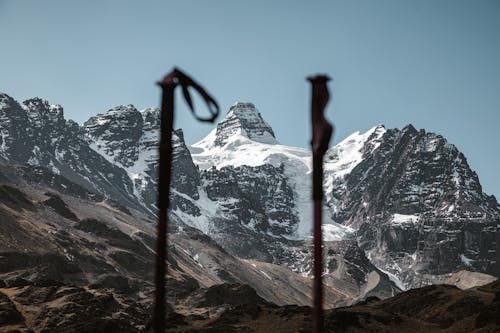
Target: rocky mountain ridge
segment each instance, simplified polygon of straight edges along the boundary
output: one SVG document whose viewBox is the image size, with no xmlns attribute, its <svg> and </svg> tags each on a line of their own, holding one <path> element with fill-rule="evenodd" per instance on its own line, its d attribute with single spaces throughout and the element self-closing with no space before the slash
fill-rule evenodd
<svg viewBox="0 0 500 333">
<path fill-rule="evenodd" d="M 337 274 L 338 279 L 354 276 L 353 283 L 359 288 L 368 281 L 368 274 L 375 269 L 389 277 L 402 289 L 430 283 L 441 276 L 465 269 L 498 275 L 497 245 L 500 210 L 495 198 L 484 194 L 477 178 L 460 152 L 439 135 L 415 130 L 411 125 L 401 130 L 389 130 L 379 125 L 364 133 L 355 133 L 330 149 L 325 159 L 325 240 L 349 246 L 335 246 L 326 264 L 328 274 Z M 271 128 L 252 103 L 236 103 L 225 117 L 207 137 L 188 148 L 184 142 L 182 132 L 177 131 L 174 136 L 174 165 L 172 213 L 184 223 L 202 231 L 220 244 L 227 251 L 236 257 L 283 265 L 305 276 L 310 275 L 308 242 L 311 226 L 310 177 L 311 167 L 309 150 L 279 145 Z M 93 193 L 121 206 L 136 209 L 147 215 L 153 216 L 156 201 L 157 145 L 159 134 L 159 111 L 155 109 L 137 110 L 131 105 L 120 106 L 89 119 L 82 127 L 64 119 L 61 107 L 36 98 L 19 104 L 3 93 L 0 97 L 0 132 L 2 140 L 0 155 L 5 162 L 24 165 L 34 172 L 52 174 L 46 181 L 56 186 L 58 176 L 69 180 L 79 192 Z M 337 252 L 341 247 L 354 250 Z"/>
</svg>

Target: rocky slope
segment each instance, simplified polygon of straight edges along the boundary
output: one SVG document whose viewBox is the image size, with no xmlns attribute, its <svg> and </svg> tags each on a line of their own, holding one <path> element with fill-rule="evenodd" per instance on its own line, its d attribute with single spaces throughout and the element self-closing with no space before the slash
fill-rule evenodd
<svg viewBox="0 0 500 333">
<path fill-rule="evenodd" d="M 80 191 L 60 192 L 42 178 L 33 178 L 30 169 L 0 163 L 0 312 L 0 332 L 65 332 L 69 331 L 96 332 L 122 331 L 127 332 L 139 332 L 149 325 L 152 303 L 155 223 L 149 215 L 139 210 L 124 207 L 101 196 L 94 196 L 59 175 L 60 184 Z M 238 284 L 255 294 L 257 299 L 264 298 L 274 306 L 292 304 L 307 305 L 311 303 L 311 279 L 296 273 L 285 267 L 253 260 L 244 260 L 233 256 L 202 232 L 184 223 L 173 213 L 170 217 L 168 300 L 172 313 L 169 322 L 182 319 L 174 313 L 195 314 L 209 318 L 213 316 L 212 312 L 203 313 L 204 304 L 188 306 L 209 288 Z M 385 285 L 378 280 L 387 281 L 387 277 L 366 261 L 366 267 L 371 269 L 370 278 L 378 281 L 358 286 L 360 279 L 347 280 L 330 277 L 325 281 L 325 303 L 327 307 L 344 306 L 373 294 L 389 296 L 398 290 L 391 285 Z M 331 253 L 340 259 L 340 254 Z"/>
<path fill-rule="evenodd" d="M 411 290 L 385 300 L 374 297 L 353 306 L 326 311 L 323 332 L 351 332 L 356 333 L 379 332 L 461 332 L 499 332 L 500 321 L 497 315 L 500 308 L 500 284 L 498 280 L 492 283 L 475 289 L 461 290 L 453 286 L 446 285 L 430 286 Z M 312 328 L 310 319 L 311 309 L 307 307 L 290 306 L 278 307 L 268 303 L 238 285 L 231 288 L 208 289 L 202 297 L 197 297 L 198 304 L 205 308 L 218 309 L 218 313 L 215 318 L 207 319 L 187 314 L 169 328 L 168 332 L 285 332 L 310 332 Z M 237 303 L 217 302 L 215 295 L 232 294 L 246 294 Z"/>
</svg>

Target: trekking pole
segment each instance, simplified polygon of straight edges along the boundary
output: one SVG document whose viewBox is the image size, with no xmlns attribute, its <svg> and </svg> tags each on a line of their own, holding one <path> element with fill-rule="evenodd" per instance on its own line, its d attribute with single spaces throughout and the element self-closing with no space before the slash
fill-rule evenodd
<svg viewBox="0 0 500 333">
<path fill-rule="evenodd" d="M 204 89 L 185 74 L 175 67 L 171 72 L 164 77 L 162 81 L 158 83 L 162 89 L 159 162 L 158 199 L 158 215 L 155 276 L 155 298 L 153 318 L 153 327 L 155 333 L 164 333 L 166 326 L 166 290 L 165 286 L 167 269 L 167 243 L 168 221 L 168 211 L 170 200 L 170 190 L 172 159 L 172 136 L 174 116 L 174 96 L 176 86 L 181 86 L 184 98 L 195 118 L 200 121 L 209 122 L 213 122 L 219 114 L 219 108 L 217 103 Z M 209 117 L 203 118 L 196 115 L 188 88 L 194 89 L 202 97 L 206 104 L 210 113 Z"/>
<path fill-rule="evenodd" d="M 313 237 L 313 250 L 314 266 L 313 271 L 314 275 L 313 288 L 313 333 L 319 333 L 322 331 L 323 319 L 323 298 L 322 275 L 323 270 L 322 253 L 322 206 L 323 192 L 322 188 L 323 178 L 323 157 L 327 150 L 330 139 L 333 131 L 333 126 L 324 118 L 324 111 L 329 99 L 329 94 L 327 84 L 329 78 L 325 75 L 320 75 L 308 78 L 312 85 L 312 101 L 311 105 L 312 125 L 312 140 L 311 140 L 313 159 L 313 196 L 314 208 Z"/>
</svg>

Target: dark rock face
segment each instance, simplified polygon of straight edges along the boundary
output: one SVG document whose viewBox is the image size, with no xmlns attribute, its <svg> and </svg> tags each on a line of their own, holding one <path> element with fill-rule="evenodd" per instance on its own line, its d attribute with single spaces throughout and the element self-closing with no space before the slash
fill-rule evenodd
<svg viewBox="0 0 500 333">
<path fill-rule="evenodd" d="M 213 225 L 211 229 L 210 236 L 212 238 L 226 250 L 233 255 L 246 259 L 253 259 L 265 262 L 280 264 L 285 264 L 290 262 L 290 252 L 288 248 L 291 242 L 284 238 L 276 237 L 240 223 L 236 216 L 234 219 L 228 218 L 219 218 L 212 221 Z"/>
<path fill-rule="evenodd" d="M 106 155 L 112 157 L 114 161 L 126 167 L 133 165 L 133 161 L 137 160 L 139 153 L 137 144 L 142 135 L 143 118 L 140 112 L 132 105 L 122 105 L 110 110 L 104 114 L 92 117 L 84 123 L 84 128 L 87 135 L 94 139 L 95 144 L 97 148 L 104 151 Z"/>
<path fill-rule="evenodd" d="M 142 205 L 153 211 L 156 211 L 156 202 L 158 171 L 158 152 L 160 124 L 160 109 L 148 109 L 139 111 L 131 105 L 115 107 L 105 113 L 89 119 L 84 125 L 83 131 L 90 146 L 104 156 L 113 164 L 125 170 L 134 187 L 133 193 Z M 179 209 L 194 215 L 199 215 L 199 209 L 181 195 L 185 194 L 194 200 L 198 199 L 199 173 L 184 142 L 182 130 L 178 129 L 173 134 L 172 179 L 171 188 L 182 194 L 172 193 L 172 209 Z"/>
<path fill-rule="evenodd" d="M 54 173 L 50 170 L 44 167 L 27 165 L 20 168 L 20 172 L 25 180 L 32 184 L 47 186 L 61 193 L 74 197 L 88 200 L 96 202 L 102 201 L 104 199 L 103 195 L 93 192 L 63 176 Z"/>
<path fill-rule="evenodd" d="M 172 194 L 171 207 L 174 210 L 178 209 L 191 215 L 196 216 L 201 215 L 199 207 L 183 196 L 186 195 L 193 200 L 198 200 L 199 198 L 200 176 L 198 168 L 194 164 L 189 151 L 185 144 L 182 129 L 174 130 L 172 144 L 172 171 L 171 188 L 175 190 Z"/>
<path fill-rule="evenodd" d="M 324 261 L 323 278 L 325 283 L 330 283 L 336 286 L 341 286 L 342 290 L 351 292 L 358 295 L 358 299 L 364 299 L 373 295 L 381 298 L 385 298 L 393 296 L 401 291 L 397 286 L 392 283 L 385 273 L 380 270 L 368 260 L 364 252 L 358 245 L 356 240 L 345 240 L 341 241 L 325 241 L 323 247 L 323 255 Z M 281 264 L 288 266 L 294 271 L 306 276 L 312 276 L 313 262 L 313 248 L 312 244 L 297 244 L 288 244 L 289 249 L 281 258 Z"/>
<path fill-rule="evenodd" d="M 336 217 L 346 223 L 356 223 L 356 218 L 365 213 L 372 215 L 387 213 L 412 214 L 420 214 L 432 211 L 434 215 L 447 217 L 454 216 L 461 216 L 473 218 L 498 212 L 498 205 L 495 199 L 483 193 L 476 173 L 470 169 L 464 156 L 441 136 L 423 131 L 417 131 L 410 125 L 401 130 L 387 130 L 378 149 L 364 159 L 346 178 L 346 187 L 349 191 L 339 194 L 344 198 Z M 368 200 L 369 206 L 363 208 L 359 200 L 364 196 Z M 356 211 L 357 215 L 350 214 L 351 211 Z"/>
<path fill-rule="evenodd" d="M 212 168 L 202 172 L 202 177 L 208 198 L 221 204 L 223 211 L 229 212 L 234 218 L 234 223 L 241 223 L 250 228 L 263 233 L 269 233 L 277 235 L 290 234 L 298 222 L 298 218 L 295 209 L 294 194 L 283 172 L 283 166 L 276 168 L 269 164 L 255 167 L 244 166 L 236 167 L 224 167 L 220 169 Z"/>
<path fill-rule="evenodd" d="M 57 194 L 49 192 L 45 194 L 50 198 L 42 202 L 43 205 L 50 207 L 56 211 L 57 213 L 66 218 L 75 221 L 79 220 L 78 219 L 74 212 L 73 212 L 68 208 L 66 204 Z"/>
<path fill-rule="evenodd" d="M 26 194 L 19 190 L 8 185 L 0 185 L 0 200 L 7 205 L 15 209 L 24 208 L 22 209 L 27 209 L 31 210 L 35 208 L 33 204 L 29 199 Z"/>
<path fill-rule="evenodd" d="M 23 323 L 23 318 L 21 314 L 16 308 L 14 304 L 4 293 L 0 293 L 0 325 L 6 326 L 9 325 L 18 325 Z"/>
<path fill-rule="evenodd" d="M 443 274 L 455 271 L 458 267 L 499 275 L 496 251 L 496 244 L 499 240 L 497 225 L 500 218 L 500 207 L 494 197 L 483 193 L 476 173 L 471 170 L 463 154 L 439 135 L 416 130 L 410 125 L 401 130 L 388 130 L 382 138 L 380 145 L 351 171 L 345 178 L 345 182 L 333 195 L 339 199 L 334 217 L 337 221 L 358 228 L 358 242 L 376 265 L 396 275 L 409 287 L 426 280 L 425 275 Z"/>
<path fill-rule="evenodd" d="M 182 129 L 177 129 L 174 133 L 172 145 L 173 147 L 172 163 L 173 167 L 172 174 L 172 187 L 179 192 L 187 195 L 196 200 L 199 198 L 198 188 L 200 185 L 200 177 L 198 168 L 194 164 L 189 151 L 185 144 Z"/>
<path fill-rule="evenodd" d="M 249 304 L 269 304 L 267 302 L 257 295 L 256 291 L 247 285 L 235 284 L 219 284 L 211 287 L 205 290 L 200 290 L 195 294 L 191 296 L 189 302 L 193 303 L 194 307 L 220 306 L 226 304 L 234 306 L 236 305 Z"/>
<path fill-rule="evenodd" d="M 26 129 L 26 125 L 28 122 L 28 115 L 18 102 L 6 94 L 0 93 L 0 116 L 1 128 L 0 132 L 1 142 L 1 149 L 4 154 L 8 154 L 14 159 L 21 162 L 27 162 L 31 151 L 31 147 L 29 138 L 29 134 Z"/>
</svg>

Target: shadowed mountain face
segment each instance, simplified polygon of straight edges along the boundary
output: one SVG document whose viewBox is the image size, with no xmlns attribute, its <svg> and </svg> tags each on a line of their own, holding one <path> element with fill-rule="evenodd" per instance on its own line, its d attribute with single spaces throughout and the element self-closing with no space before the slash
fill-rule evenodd
<svg viewBox="0 0 500 333">
<path fill-rule="evenodd" d="M 81 330 L 80 321 L 88 321 L 91 332 L 101 329 L 137 331 L 148 325 L 151 302 L 154 254 L 159 111 L 155 108 L 139 111 L 130 105 L 117 107 L 90 119 L 82 126 L 64 119 L 62 107 L 40 99 L 32 99 L 20 104 L 5 94 L 0 95 L 0 326 L 51 333 L 58 326 L 68 331 Z M 290 319 L 298 330 L 306 327 L 311 297 L 311 250 L 310 151 L 279 145 L 271 128 L 251 103 L 237 103 L 207 137 L 190 147 L 186 146 L 181 130 L 174 132 L 174 145 L 168 283 L 170 320 L 180 327 L 205 326 L 210 322 L 232 329 L 250 322 L 283 325 Z M 483 193 L 477 175 L 470 169 L 464 156 L 441 136 L 408 126 L 401 130 L 390 130 L 378 125 L 365 133 L 355 133 L 328 151 L 325 161 L 325 302 L 327 307 L 346 306 L 373 296 L 383 299 L 394 295 L 405 289 L 427 284 L 445 282 L 469 287 L 492 281 L 489 275 L 469 272 L 453 273 L 464 270 L 498 275 L 497 245 L 500 210 L 495 198 Z M 89 318 L 75 315 L 90 307 Z M 248 298 L 248 302 L 239 303 L 232 298 Z M 93 297 L 100 299 L 92 306 Z"/>
</svg>

